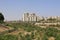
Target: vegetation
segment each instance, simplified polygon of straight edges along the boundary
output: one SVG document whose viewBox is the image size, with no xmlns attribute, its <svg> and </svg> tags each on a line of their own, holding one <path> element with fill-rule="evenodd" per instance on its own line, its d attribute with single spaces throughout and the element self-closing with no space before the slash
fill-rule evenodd
<svg viewBox="0 0 60 40">
<path fill-rule="evenodd" d="M 14 29 L 8 30 L 1 33 L 0 33 L 0 40 L 48 40 L 49 37 L 54 37 L 55 38 L 55 40 L 60 40 L 60 30 L 57 29 L 53 27 L 42 28 L 34 25 L 33 23 L 24 23 L 24 22 L 20 22 L 20 23 L 6 23 L 5 25 L 8 26 Z M 14 31 L 17 31 L 16 33 L 18 33 L 18 34 L 13 35 L 14 34 Z M 20 31 L 22 31 L 21 33 Z M 12 33 L 13 32 L 13 34 Z M 9 33 L 11 33 L 9 34 Z M 19 33 L 18 32 L 19 32 Z"/>
<path fill-rule="evenodd" d="M 4 21 L 4 16 L 1 12 L 0 14 L 0 23 L 3 23 Z"/>
<path fill-rule="evenodd" d="M 17 36 L 11 35 L 0 35 L 0 40 L 18 40 Z"/>
</svg>

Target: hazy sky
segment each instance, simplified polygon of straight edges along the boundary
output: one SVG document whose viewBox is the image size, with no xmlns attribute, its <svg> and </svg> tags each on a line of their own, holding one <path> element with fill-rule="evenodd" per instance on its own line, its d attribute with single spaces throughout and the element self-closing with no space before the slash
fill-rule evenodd
<svg viewBox="0 0 60 40">
<path fill-rule="evenodd" d="M 2 12 L 5 17 L 5 20 L 18 20 L 22 18 L 23 13 L 28 12 L 35 13 L 40 16 L 60 16 L 60 0 L 0 0 L 0 12 Z"/>
</svg>

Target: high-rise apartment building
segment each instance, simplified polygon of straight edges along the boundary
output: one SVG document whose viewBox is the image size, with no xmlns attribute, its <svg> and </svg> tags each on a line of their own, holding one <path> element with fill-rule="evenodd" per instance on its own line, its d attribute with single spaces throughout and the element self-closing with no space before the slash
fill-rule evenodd
<svg viewBox="0 0 60 40">
<path fill-rule="evenodd" d="M 24 13 L 23 16 L 23 21 L 35 21 L 35 22 L 43 19 L 43 18 L 38 16 L 34 13 L 30 14 L 28 13 Z"/>
<path fill-rule="evenodd" d="M 24 14 L 23 15 L 23 21 L 37 21 L 37 17 L 34 13 L 32 14 L 26 13 Z"/>
<path fill-rule="evenodd" d="M 28 15 L 29 17 L 29 13 L 24 13 L 23 16 L 23 21 L 28 21 L 29 20 Z"/>
</svg>

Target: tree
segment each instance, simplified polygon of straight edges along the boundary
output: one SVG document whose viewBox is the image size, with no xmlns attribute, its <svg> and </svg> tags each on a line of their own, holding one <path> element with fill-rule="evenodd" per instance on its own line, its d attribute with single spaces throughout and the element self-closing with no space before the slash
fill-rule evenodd
<svg viewBox="0 0 60 40">
<path fill-rule="evenodd" d="M 1 24 L 4 20 L 4 17 L 2 13 L 0 13 L 0 22 Z"/>
</svg>

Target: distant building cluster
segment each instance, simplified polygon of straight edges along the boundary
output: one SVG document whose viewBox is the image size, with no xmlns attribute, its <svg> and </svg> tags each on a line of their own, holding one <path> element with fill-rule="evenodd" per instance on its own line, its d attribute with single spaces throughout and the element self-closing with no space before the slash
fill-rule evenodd
<svg viewBox="0 0 60 40">
<path fill-rule="evenodd" d="M 31 13 L 24 13 L 23 16 L 22 20 L 25 21 L 33 21 L 37 22 L 41 20 L 43 20 L 47 21 L 47 19 L 51 19 L 49 18 L 60 20 L 60 16 L 52 16 L 48 17 L 38 16 L 34 13 L 29 14 Z"/>
<path fill-rule="evenodd" d="M 23 21 L 38 21 L 42 19 L 34 13 L 30 14 L 28 13 L 24 13 L 23 16 Z"/>
</svg>

